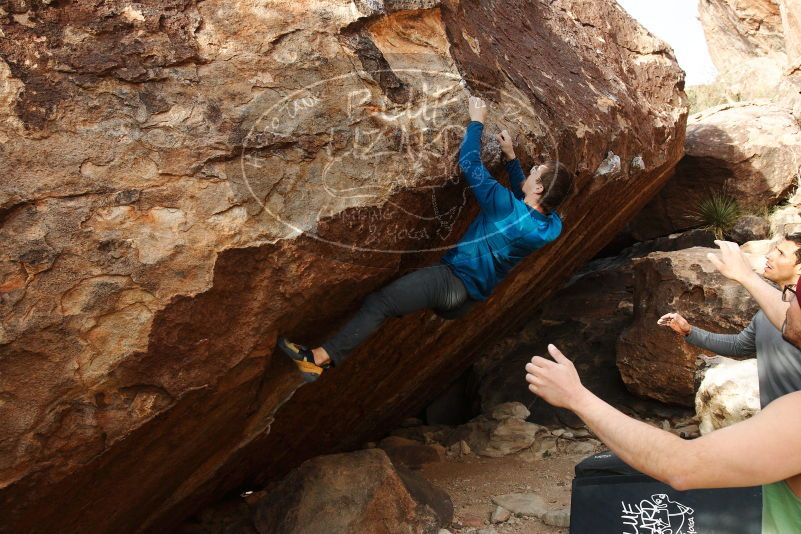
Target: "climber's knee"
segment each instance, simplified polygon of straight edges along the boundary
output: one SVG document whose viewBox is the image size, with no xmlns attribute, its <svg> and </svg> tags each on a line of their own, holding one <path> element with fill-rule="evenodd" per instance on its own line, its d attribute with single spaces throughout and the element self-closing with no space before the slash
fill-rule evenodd
<svg viewBox="0 0 801 534">
<path fill-rule="evenodd" d="M 382 289 L 368 295 L 365 300 L 363 306 L 368 310 L 373 313 L 380 315 L 384 317 L 397 316 L 396 309 L 391 300 L 390 296 Z"/>
</svg>

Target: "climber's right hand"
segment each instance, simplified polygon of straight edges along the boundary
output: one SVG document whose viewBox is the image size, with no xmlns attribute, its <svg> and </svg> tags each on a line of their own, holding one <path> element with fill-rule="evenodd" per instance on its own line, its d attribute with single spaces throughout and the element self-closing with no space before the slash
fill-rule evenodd
<svg viewBox="0 0 801 534">
<path fill-rule="evenodd" d="M 499 143 L 502 151 L 508 160 L 512 160 L 516 158 L 514 148 L 511 136 L 507 130 L 502 130 L 498 135 L 497 133 L 495 137 Z"/>
<path fill-rule="evenodd" d="M 659 319 L 657 324 L 668 327 L 680 334 L 686 336 L 691 332 L 692 327 L 687 320 L 677 313 L 669 313 L 664 315 Z"/>
</svg>

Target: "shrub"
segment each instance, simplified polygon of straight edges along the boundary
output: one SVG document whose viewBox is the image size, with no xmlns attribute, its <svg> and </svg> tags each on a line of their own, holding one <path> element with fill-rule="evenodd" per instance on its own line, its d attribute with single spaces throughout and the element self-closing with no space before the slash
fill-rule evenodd
<svg viewBox="0 0 801 534">
<path fill-rule="evenodd" d="M 711 230 L 717 239 L 723 239 L 725 235 L 734 225 L 742 213 L 736 199 L 722 193 L 713 193 L 701 200 L 695 210 L 691 213 L 691 217 L 705 228 Z"/>
</svg>

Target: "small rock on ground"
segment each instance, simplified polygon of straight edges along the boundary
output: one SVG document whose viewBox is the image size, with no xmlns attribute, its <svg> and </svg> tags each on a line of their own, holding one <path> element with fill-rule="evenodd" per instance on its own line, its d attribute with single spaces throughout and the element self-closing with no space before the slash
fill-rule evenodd
<svg viewBox="0 0 801 534">
<path fill-rule="evenodd" d="M 569 527 L 570 523 L 570 508 L 566 508 L 559 510 L 551 510 L 544 514 L 541 519 L 546 524 L 558 527 Z"/>
<path fill-rule="evenodd" d="M 503 523 L 509 520 L 511 516 L 511 512 L 507 509 L 501 506 L 497 506 L 491 517 L 491 522 L 496 524 L 499 523 Z"/>
<path fill-rule="evenodd" d="M 530 493 L 515 493 L 511 494 L 501 495 L 492 498 L 493 503 L 506 509 L 515 514 L 535 517 L 540 518 L 548 511 L 545 502 L 540 496 Z"/>
</svg>

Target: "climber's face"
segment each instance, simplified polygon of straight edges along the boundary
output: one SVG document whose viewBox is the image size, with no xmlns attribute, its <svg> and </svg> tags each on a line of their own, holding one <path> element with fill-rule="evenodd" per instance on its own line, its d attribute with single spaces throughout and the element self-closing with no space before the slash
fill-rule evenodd
<svg viewBox="0 0 801 534">
<path fill-rule="evenodd" d="M 546 170 L 546 165 L 537 165 L 532 168 L 529 175 L 523 184 L 522 187 L 523 192 L 526 197 L 536 196 L 541 196 L 544 190 L 544 186 L 542 180 L 542 176 Z"/>
</svg>

